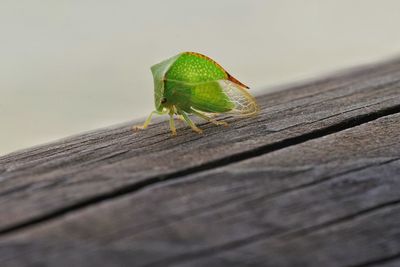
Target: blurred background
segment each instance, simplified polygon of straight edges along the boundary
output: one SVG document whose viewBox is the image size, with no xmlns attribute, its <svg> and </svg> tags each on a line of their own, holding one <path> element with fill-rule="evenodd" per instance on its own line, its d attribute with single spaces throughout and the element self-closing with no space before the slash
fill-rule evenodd
<svg viewBox="0 0 400 267">
<path fill-rule="evenodd" d="M 0 155 L 16 150 L 97 128 L 143 118 L 153 109 L 153 85 L 149 66 L 183 51 L 196 51 L 210 56 L 240 80 L 249 85 L 259 94 L 273 90 L 274 86 L 310 78 L 344 68 L 400 55 L 400 0 L 311 0 L 307 1 L 269 0 L 204 0 L 198 1 L 178 0 L 160 1 L 52 0 L 1 0 L 0 5 Z"/>
</svg>

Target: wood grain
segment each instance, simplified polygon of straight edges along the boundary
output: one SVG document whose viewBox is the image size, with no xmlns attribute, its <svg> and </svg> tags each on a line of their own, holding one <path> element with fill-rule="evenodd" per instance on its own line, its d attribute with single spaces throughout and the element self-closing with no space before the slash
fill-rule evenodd
<svg viewBox="0 0 400 267">
<path fill-rule="evenodd" d="M 33 256 L 44 249 L 55 258 L 64 253 L 65 247 L 81 248 L 81 252 L 70 252 L 84 263 L 87 257 L 100 254 L 122 254 L 127 262 L 134 262 L 136 266 L 233 266 L 322 266 L 351 266 L 400 253 L 400 193 L 400 113 L 378 119 L 369 123 L 238 163 L 197 174 L 188 176 L 181 180 L 156 185 L 140 192 L 98 205 L 64 217 L 58 220 L 29 229 L 6 239 L 7 245 L 22 246 Z"/>
<path fill-rule="evenodd" d="M 105 129 L 66 139 L 59 142 L 11 154 L 0 158 L 0 242 L 0 261 L 7 266 L 29 266 L 34 263 L 50 266 L 319 266 L 390 266 L 400 258 L 400 199 L 400 61 L 397 60 L 346 72 L 302 85 L 292 86 L 276 93 L 258 97 L 262 111 L 259 117 L 239 120 L 227 117 L 230 127 L 223 128 L 200 123 L 206 134 L 200 136 L 183 127 L 178 129 L 178 137 L 170 138 L 166 121 L 158 123 L 145 132 L 131 134 L 129 124 L 110 129 Z"/>
</svg>

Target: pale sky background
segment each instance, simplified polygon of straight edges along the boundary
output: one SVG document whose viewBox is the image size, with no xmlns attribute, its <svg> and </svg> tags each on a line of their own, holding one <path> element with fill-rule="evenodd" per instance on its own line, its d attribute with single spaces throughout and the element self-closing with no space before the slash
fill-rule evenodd
<svg viewBox="0 0 400 267">
<path fill-rule="evenodd" d="M 196 1 L 184 0 L 137 1 L 117 0 L 0 0 L 0 155 L 13 151 L 90 130 L 144 117 L 153 109 L 153 87 L 150 66 L 182 51 L 197 51 L 214 58 L 232 74 L 255 89 L 256 93 L 269 92 L 274 86 L 314 77 L 347 67 L 400 55 L 400 0 L 312 0 L 308 1 L 268 0 L 201 0 Z"/>
</svg>

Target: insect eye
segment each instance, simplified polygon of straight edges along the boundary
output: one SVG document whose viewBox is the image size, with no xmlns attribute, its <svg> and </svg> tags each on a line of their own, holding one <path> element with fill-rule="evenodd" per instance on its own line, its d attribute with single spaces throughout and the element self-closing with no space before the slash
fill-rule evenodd
<svg viewBox="0 0 400 267">
<path fill-rule="evenodd" d="M 166 98 L 162 98 L 161 100 L 161 104 L 163 104 L 167 102 L 167 99 Z"/>
</svg>

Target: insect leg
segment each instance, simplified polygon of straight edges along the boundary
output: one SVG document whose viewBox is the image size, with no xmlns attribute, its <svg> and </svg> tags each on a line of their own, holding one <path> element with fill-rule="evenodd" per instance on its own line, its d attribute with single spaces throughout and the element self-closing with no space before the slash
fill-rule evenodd
<svg viewBox="0 0 400 267">
<path fill-rule="evenodd" d="M 224 121 L 218 121 L 204 114 L 193 109 L 191 109 L 191 112 L 195 115 L 199 117 L 216 125 L 222 125 L 226 127 L 227 125 L 228 127 L 228 123 Z"/>
<path fill-rule="evenodd" d="M 169 122 L 170 128 L 173 136 L 176 136 L 177 134 L 174 121 L 174 117 L 173 114 L 170 113 L 170 117 Z"/>
<path fill-rule="evenodd" d="M 138 130 L 146 129 L 150 123 L 152 118 L 153 113 L 154 114 L 158 114 L 161 115 L 166 114 L 166 112 L 152 111 L 146 120 L 143 125 L 136 125 L 131 128 L 135 131 Z"/>
<path fill-rule="evenodd" d="M 198 128 L 188 116 L 185 112 L 181 111 L 180 113 L 183 117 L 186 122 L 192 129 L 194 131 L 200 134 L 204 133 L 203 132 L 200 128 Z"/>
</svg>

